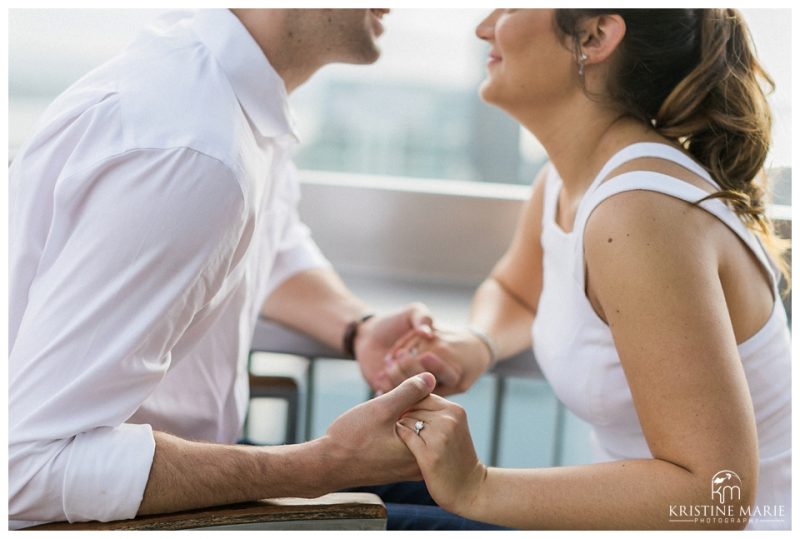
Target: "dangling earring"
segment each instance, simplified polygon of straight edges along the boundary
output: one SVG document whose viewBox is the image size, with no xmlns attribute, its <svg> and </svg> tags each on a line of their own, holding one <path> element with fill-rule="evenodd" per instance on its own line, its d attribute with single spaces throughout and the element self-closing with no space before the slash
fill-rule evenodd
<svg viewBox="0 0 800 539">
<path fill-rule="evenodd" d="M 587 53 L 581 52 L 578 62 L 579 65 L 578 70 L 578 74 L 581 78 L 584 74 L 585 66 L 585 62 L 588 58 L 588 55 L 585 54 Z"/>
</svg>

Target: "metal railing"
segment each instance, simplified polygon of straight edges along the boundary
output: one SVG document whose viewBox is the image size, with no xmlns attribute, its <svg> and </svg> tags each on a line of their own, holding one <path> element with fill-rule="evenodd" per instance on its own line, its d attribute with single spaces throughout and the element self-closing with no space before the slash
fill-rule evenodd
<svg viewBox="0 0 800 539">
<path fill-rule="evenodd" d="M 320 390 L 317 386 L 316 370 L 319 363 L 333 359 L 347 359 L 339 353 L 299 333 L 262 318 L 258 324 L 254 336 L 251 358 L 258 353 L 290 355 L 300 362 L 294 373 L 278 375 L 274 372 L 259 375 L 256 370 L 251 368 L 252 398 L 280 399 L 286 401 L 287 418 L 284 438 L 277 443 L 285 442 L 292 443 L 311 439 L 316 435 L 313 431 L 315 400 L 320 397 Z M 487 464 L 498 465 L 503 428 L 504 411 L 507 398 L 507 378 L 512 377 L 540 379 L 541 373 L 530 350 L 500 363 L 486 376 L 492 385 L 490 437 Z M 553 465 L 560 464 L 563 445 L 563 428 L 565 412 L 562 405 L 556 401 L 553 455 Z M 367 388 L 362 395 L 363 399 L 371 398 L 372 394 Z"/>
</svg>

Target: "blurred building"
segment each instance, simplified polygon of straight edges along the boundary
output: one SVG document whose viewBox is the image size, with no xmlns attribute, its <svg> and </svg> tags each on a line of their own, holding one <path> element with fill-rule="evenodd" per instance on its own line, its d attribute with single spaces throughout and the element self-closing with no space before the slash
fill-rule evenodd
<svg viewBox="0 0 800 539">
<path fill-rule="evenodd" d="M 295 107 L 305 115 L 314 116 L 300 133 L 303 139 L 296 156 L 299 168 L 355 173 L 459 180 L 516 183 L 529 183 L 545 155 L 529 166 L 526 174 L 521 170 L 520 131 L 518 124 L 497 109 L 480 101 L 475 86 L 458 90 L 425 86 L 418 83 L 380 82 L 335 79 L 318 86 Z"/>
</svg>

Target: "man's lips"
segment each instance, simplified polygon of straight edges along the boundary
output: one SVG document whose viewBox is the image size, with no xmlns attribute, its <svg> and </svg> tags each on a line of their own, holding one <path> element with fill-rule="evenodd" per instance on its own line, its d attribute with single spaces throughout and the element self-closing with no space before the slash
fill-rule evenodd
<svg viewBox="0 0 800 539">
<path fill-rule="evenodd" d="M 376 37 L 381 35 L 384 30 L 381 20 L 384 15 L 390 11 L 387 9 L 370 9 L 371 20 L 373 32 Z"/>
</svg>

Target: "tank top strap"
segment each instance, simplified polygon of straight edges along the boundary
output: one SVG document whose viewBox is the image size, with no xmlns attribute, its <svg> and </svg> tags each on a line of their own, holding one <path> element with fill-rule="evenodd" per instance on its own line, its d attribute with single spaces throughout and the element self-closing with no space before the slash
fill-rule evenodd
<svg viewBox="0 0 800 539">
<path fill-rule="evenodd" d="M 586 191 L 586 196 L 599 187 L 612 171 L 630 161 L 641 158 L 656 158 L 674 162 L 699 176 L 713 187 L 719 190 L 719 186 L 705 169 L 683 152 L 669 145 L 661 143 L 645 142 L 641 143 L 635 143 L 625 147 L 612 156 L 606 163 Z"/>
<path fill-rule="evenodd" d="M 544 179 L 545 183 L 543 197 L 543 216 L 542 229 L 544 230 L 554 225 L 559 192 L 560 179 L 554 166 L 548 162 L 545 166 L 547 167 Z"/>
<path fill-rule="evenodd" d="M 705 191 L 676 177 L 652 171 L 631 171 L 617 176 L 595 187 L 591 192 L 584 196 L 577 214 L 574 228 L 576 235 L 576 260 L 582 261 L 575 269 L 575 276 L 582 288 L 584 287 L 583 238 L 587 221 L 596 207 L 610 197 L 623 192 L 642 190 L 657 192 L 695 204 L 709 194 Z M 748 247 L 765 268 L 770 277 L 772 289 L 778 299 L 778 269 L 769 257 L 759 239 L 750 231 L 733 211 L 721 199 L 707 199 L 697 205 L 715 216 L 733 231 Z"/>
</svg>

